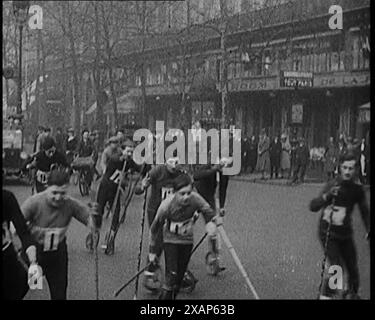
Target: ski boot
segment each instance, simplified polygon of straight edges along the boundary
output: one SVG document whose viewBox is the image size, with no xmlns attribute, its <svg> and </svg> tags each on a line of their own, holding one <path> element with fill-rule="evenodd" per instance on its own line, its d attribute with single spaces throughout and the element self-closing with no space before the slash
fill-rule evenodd
<svg viewBox="0 0 375 320">
<path fill-rule="evenodd" d="M 115 244 L 115 234 L 113 230 L 109 230 L 111 231 L 108 233 L 107 233 L 105 241 L 105 245 L 102 245 L 103 250 L 104 248 L 104 253 L 107 255 L 112 255 L 114 254 Z"/>
<path fill-rule="evenodd" d="M 218 253 L 212 252 L 208 252 L 205 258 L 206 265 L 206 269 L 208 273 L 209 274 L 215 276 L 219 274 L 220 272 L 225 270 L 227 268 L 219 266 L 219 257 Z"/>
<path fill-rule="evenodd" d="M 195 288 L 198 281 L 195 277 L 191 271 L 187 270 L 184 275 L 184 277 L 181 283 L 181 286 L 180 291 L 182 292 L 191 293 Z"/>
<path fill-rule="evenodd" d="M 95 247 L 97 247 L 99 242 L 100 234 L 98 233 L 97 237 L 94 237 L 94 234 L 90 232 L 87 236 L 86 239 L 86 247 L 89 252 L 93 252 Z"/>
<path fill-rule="evenodd" d="M 144 273 L 144 278 L 143 283 L 144 287 L 152 293 L 156 294 L 160 291 L 162 282 L 161 281 L 161 269 L 159 265 L 154 265 L 156 266 L 150 266 Z"/>
</svg>

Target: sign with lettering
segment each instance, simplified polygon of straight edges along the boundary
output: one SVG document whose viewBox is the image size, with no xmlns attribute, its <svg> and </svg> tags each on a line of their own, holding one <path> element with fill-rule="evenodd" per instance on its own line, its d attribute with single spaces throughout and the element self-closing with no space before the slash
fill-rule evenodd
<svg viewBox="0 0 375 320">
<path fill-rule="evenodd" d="M 370 72 L 363 73 L 338 73 L 323 75 L 316 75 L 314 82 L 314 87 L 344 87 L 359 86 L 370 85 Z"/>
<path fill-rule="evenodd" d="M 292 107 L 292 123 L 297 123 L 301 124 L 303 121 L 303 105 L 301 104 L 293 104 Z"/>
<path fill-rule="evenodd" d="M 268 90 L 272 90 L 277 88 L 277 82 L 276 77 L 272 77 L 268 78 L 262 77 L 264 78 L 250 79 L 242 79 L 230 80 L 228 84 L 228 87 L 229 91 L 249 91 Z"/>
<path fill-rule="evenodd" d="M 280 77 L 280 87 L 312 87 L 313 85 L 313 74 L 310 72 L 285 71 L 282 71 Z"/>
</svg>

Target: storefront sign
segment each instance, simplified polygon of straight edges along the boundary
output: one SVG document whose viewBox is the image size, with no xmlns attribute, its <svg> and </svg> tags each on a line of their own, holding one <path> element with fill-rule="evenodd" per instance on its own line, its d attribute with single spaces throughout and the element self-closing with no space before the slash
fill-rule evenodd
<svg viewBox="0 0 375 320">
<path fill-rule="evenodd" d="M 280 77 L 280 86 L 283 87 L 312 87 L 313 85 L 313 74 L 310 72 L 302 72 L 286 71 L 282 71 Z"/>
<path fill-rule="evenodd" d="M 293 104 L 292 107 L 292 123 L 296 123 L 301 124 L 303 121 L 303 105 L 301 104 Z"/>
<path fill-rule="evenodd" d="M 358 121 L 361 123 L 369 123 L 370 121 L 370 109 L 360 109 L 359 112 L 358 117 Z"/>
<path fill-rule="evenodd" d="M 276 77 L 272 78 L 268 78 L 252 79 L 242 79 L 230 80 L 228 84 L 229 91 L 246 91 L 267 90 L 272 90 L 277 88 Z"/>
<path fill-rule="evenodd" d="M 364 73 L 350 74 L 346 73 L 340 74 L 319 75 L 315 76 L 314 87 L 346 87 L 359 86 L 370 85 L 370 72 Z"/>
</svg>

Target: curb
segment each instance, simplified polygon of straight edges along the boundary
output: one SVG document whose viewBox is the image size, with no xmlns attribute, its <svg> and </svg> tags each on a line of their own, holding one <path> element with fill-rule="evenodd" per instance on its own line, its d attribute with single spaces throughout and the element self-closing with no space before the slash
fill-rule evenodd
<svg viewBox="0 0 375 320">
<path fill-rule="evenodd" d="M 272 180 L 266 179 L 268 180 L 263 180 L 259 178 L 247 178 L 239 176 L 235 176 L 230 178 L 230 180 L 245 182 L 252 183 L 268 185 L 272 185 L 290 187 L 295 187 L 303 185 L 305 186 L 309 185 L 310 186 L 320 186 L 326 183 L 324 182 L 326 181 L 309 179 L 303 183 L 291 184 L 290 181 L 278 181 Z M 364 190 L 370 190 L 371 185 L 363 185 Z"/>
<path fill-rule="evenodd" d="M 278 181 L 272 180 L 266 179 L 268 180 L 263 180 L 259 178 L 252 178 L 236 177 L 232 177 L 231 180 L 244 182 L 262 184 L 274 185 L 279 186 L 294 187 L 302 185 L 310 185 L 315 186 L 324 184 L 324 181 L 316 180 L 315 182 L 314 180 L 310 181 L 308 180 L 303 183 L 291 184 L 290 181 Z"/>
</svg>

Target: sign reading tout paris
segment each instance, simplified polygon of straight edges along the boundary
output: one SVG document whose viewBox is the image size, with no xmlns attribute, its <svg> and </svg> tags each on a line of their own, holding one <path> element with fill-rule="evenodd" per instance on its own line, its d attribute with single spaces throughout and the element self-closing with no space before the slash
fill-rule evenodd
<svg viewBox="0 0 375 320">
<path fill-rule="evenodd" d="M 283 87 L 312 87 L 313 85 L 313 74 L 310 72 L 287 71 L 286 71 L 281 71 L 280 80 L 280 86 Z"/>
</svg>

